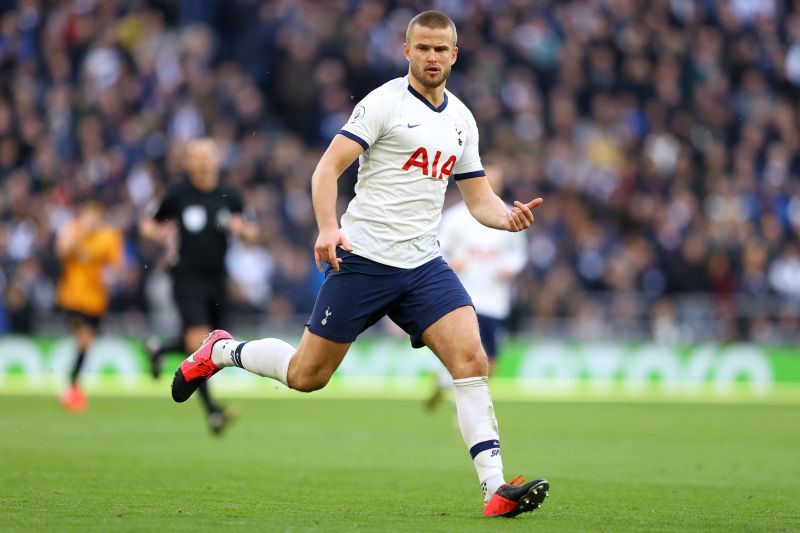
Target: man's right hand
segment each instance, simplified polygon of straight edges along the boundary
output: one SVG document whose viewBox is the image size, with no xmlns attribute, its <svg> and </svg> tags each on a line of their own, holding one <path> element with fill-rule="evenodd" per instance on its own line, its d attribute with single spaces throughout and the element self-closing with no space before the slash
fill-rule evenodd
<svg viewBox="0 0 800 533">
<path fill-rule="evenodd" d="M 336 250 L 340 245 L 345 251 L 352 252 L 352 247 L 347 239 L 338 227 L 329 229 L 321 230 L 317 239 L 314 249 L 314 255 L 316 266 L 319 272 L 323 271 L 322 262 L 330 264 L 338 272 L 340 268 L 339 265 L 343 260 L 336 257 Z"/>
</svg>

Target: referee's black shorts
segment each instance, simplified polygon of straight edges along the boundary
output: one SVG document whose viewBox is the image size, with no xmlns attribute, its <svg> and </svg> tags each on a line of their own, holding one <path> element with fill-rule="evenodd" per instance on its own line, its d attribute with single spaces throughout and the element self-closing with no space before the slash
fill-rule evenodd
<svg viewBox="0 0 800 533">
<path fill-rule="evenodd" d="M 196 326 L 204 325 L 214 329 L 222 328 L 226 301 L 226 283 L 225 276 L 214 276 L 183 273 L 173 273 L 173 295 L 181 317 L 183 330 Z"/>
</svg>

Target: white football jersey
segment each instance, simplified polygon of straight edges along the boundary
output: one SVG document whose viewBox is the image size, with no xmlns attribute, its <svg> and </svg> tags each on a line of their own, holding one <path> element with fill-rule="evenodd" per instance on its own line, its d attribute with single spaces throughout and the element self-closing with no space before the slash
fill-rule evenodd
<svg viewBox="0 0 800 533">
<path fill-rule="evenodd" d="M 407 78 L 403 77 L 388 82 L 370 93 L 356 106 L 352 115 L 339 133 L 362 145 L 365 150 L 359 158 L 359 168 L 355 194 L 341 220 L 341 229 L 352 245 L 354 253 L 380 263 L 401 268 L 415 268 L 440 255 L 437 234 L 446 188 L 450 179 L 465 179 L 484 175 L 478 149 L 478 130 L 472 114 L 463 103 L 446 90 L 443 102 L 437 109 L 409 85 Z"/>
<path fill-rule="evenodd" d="M 521 271 L 527 260 L 527 240 L 524 232 L 514 233 L 490 228 L 481 224 L 470 214 L 466 205 L 462 202 L 447 209 L 443 215 L 439 237 L 445 259 L 452 262 L 461 262 L 465 267 L 458 272 L 459 278 L 473 301 L 477 313 L 497 319 L 505 319 L 509 315 L 513 288 L 513 279 L 502 280 L 498 277 L 503 269 L 513 277 Z"/>
</svg>

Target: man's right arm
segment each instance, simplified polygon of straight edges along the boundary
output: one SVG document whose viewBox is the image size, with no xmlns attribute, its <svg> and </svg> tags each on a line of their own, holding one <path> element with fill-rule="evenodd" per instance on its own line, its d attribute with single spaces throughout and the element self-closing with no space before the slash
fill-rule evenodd
<svg viewBox="0 0 800 533">
<path fill-rule="evenodd" d="M 314 248 L 314 255 L 317 268 L 322 272 L 322 262 L 328 263 L 338 272 L 341 259 L 336 258 L 336 248 L 341 245 L 345 250 L 351 251 L 352 247 L 339 228 L 336 212 L 337 184 L 339 176 L 363 153 L 364 149 L 361 144 L 343 135 L 336 135 L 320 160 L 312 176 L 312 200 L 319 230 L 319 235 Z"/>
</svg>

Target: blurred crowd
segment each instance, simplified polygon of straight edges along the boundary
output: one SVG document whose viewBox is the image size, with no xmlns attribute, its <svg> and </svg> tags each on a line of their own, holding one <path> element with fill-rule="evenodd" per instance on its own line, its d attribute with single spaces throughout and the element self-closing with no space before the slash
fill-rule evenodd
<svg viewBox="0 0 800 533">
<path fill-rule="evenodd" d="M 126 273 L 115 283 L 112 310 L 142 317 L 165 304 L 165 253 L 139 240 L 136 223 L 169 184 L 181 179 L 181 150 L 186 139 L 209 134 L 223 147 L 224 181 L 242 190 L 248 213 L 261 227 L 262 241 L 257 247 L 235 242 L 228 259 L 234 308 L 274 320 L 309 312 L 321 279 L 313 267 L 312 246 L 317 233 L 310 201 L 310 176 L 322 150 L 348 117 L 356 101 L 383 82 L 406 73 L 401 45 L 407 23 L 416 12 L 433 7 L 446 11 L 458 25 L 459 59 L 446 86 L 472 109 L 479 125 L 484 162 L 503 168 L 506 200 L 545 197 L 530 235 L 530 262 L 518 283 L 513 324 L 516 329 L 590 339 L 611 335 L 679 342 L 706 339 L 794 343 L 800 339 L 800 2 L 789 0 L 443 0 L 439 1 L 73 0 L 0 0 L 0 288 L 0 330 L 36 331 L 39 316 L 53 309 L 53 285 L 59 269 L 51 244 L 78 199 L 91 195 L 105 201 L 110 219 L 126 232 Z M 341 181 L 340 208 L 347 206 L 355 175 L 352 168 Z M 450 186 L 448 204 L 457 199 L 456 186 Z"/>
</svg>

